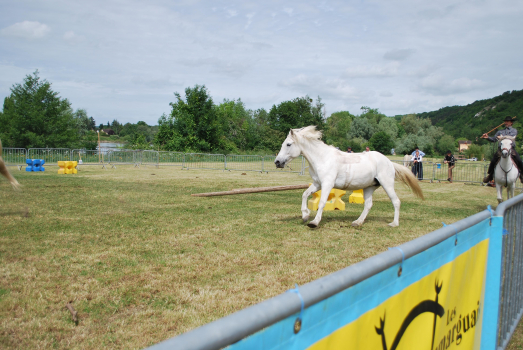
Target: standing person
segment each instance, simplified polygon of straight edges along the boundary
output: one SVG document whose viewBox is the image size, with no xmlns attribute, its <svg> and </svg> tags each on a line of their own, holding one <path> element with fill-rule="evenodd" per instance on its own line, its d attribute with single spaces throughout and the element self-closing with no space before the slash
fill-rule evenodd
<svg viewBox="0 0 523 350">
<path fill-rule="evenodd" d="M 370 150 L 369 146 L 367 146 L 364 152 L 370 152 Z"/>
<path fill-rule="evenodd" d="M 444 159 L 444 163 L 448 164 L 448 179 L 447 179 L 451 184 L 452 182 L 452 170 L 455 166 L 455 159 L 451 151 L 449 150 L 448 150 Z"/>
<path fill-rule="evenodd" d="M 423 178 L 423 170 L 422 161 L 423 157 L 420 153 L 418 148 L 414 154 L 412 160 L 414 164 L 413 165 L 413 172 L 416 177 L 417 175 L 418 180 L 422 180 Z"/>
<path fill-rule="evenodd" d="M 347 150 L 347 153 L 355 153 L 351 150 L 353 149 L 349 146 Z"/>
<path fill-rule="evenodd" d="M 425 155 L 426 154 L 422 151 L 418 149 L 420 148 L 416 146 L 414 151 L 413 151 L 411 155 L 414 156 L 417 151 L 418 151 L 421 156 L 424 157 Z"/>
<path fill-rule="evenodd" d="M 508 116 L 504 119 L 505 129 L 500 130 L 496 133 L 494 137 L 490 137 L 485 133 L 480 137 L 492 142 L 498 142 L 501 137 L 505 136 L 516 137 L 518 132 L 515 128 L 512 128 L 513 122 L 513 117 Z M 484 183 L 492 182 L 495 168 L 498 162 L 501 157 L 500 143 L 499 142 L 497 152 L 494 154 L 488 169 L 488 174 L 483 180 Z M 515 148 L 515 141 L 512 142 L 511 154 L 512 158 L 518 169 L 520 174 L 520 180 L 523 184 L 523 163 L 520 157 Z"/>
</svg>

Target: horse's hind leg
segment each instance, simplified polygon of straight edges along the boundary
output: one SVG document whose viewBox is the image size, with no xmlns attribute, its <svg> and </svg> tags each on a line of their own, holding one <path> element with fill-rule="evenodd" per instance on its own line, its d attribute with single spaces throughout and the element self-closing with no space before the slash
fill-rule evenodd
<svg viewBox="0 0 523 350">
<path fill-rule="evenodd" d="M 352 222 L 352 226 L 361 226 L 366 218 L 373 204 L 372 199 L 373 192 L 379 187 L 376 186 L 371 186 L 373 187 L 368 187 L 363 190 L 364 198 L 364 209 L 359 218 L 356 220 Z"/>
<path fill-rule="evenodd" d="M 389 226 L 394 227 L 395 227 L 399 226 L 399 222 L 400 206 L 401 203 L 394 189 L 394 182 L 392 182 L 392 184 L 383 183 L 382 181 L 382 185 L 385 191 L 389 197 L 394 207 L 395 212 L 394 214 L 394 218 L 393 222 L 389 223 Z"/>
</svg>

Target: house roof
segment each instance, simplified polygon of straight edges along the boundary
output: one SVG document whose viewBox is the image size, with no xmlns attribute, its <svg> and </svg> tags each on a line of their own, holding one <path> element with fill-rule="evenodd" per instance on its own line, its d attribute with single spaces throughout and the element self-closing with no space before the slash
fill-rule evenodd
<svg viewBox="0 0 523 350">
<path fill-rule="evenodd" d="M 471 144 L 472 142 L 467 140 L 465 141 L 458 141 L 458 144 Z"/>
</svg>

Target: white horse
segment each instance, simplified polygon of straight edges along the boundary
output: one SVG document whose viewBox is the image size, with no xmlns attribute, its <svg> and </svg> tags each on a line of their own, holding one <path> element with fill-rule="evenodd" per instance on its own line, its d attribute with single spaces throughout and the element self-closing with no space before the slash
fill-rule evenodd
<svg viewBox="0 0 523 350">
<path fill-rule="evenodd" d="M 313 228 L 318 226 L 321 220 L 323 211 L 330 192 L 334 188 L 346 190 L 363 189 L 365 202 L 363 211 L 359 218 L 352 223 L 353 227 L 362 225 L 372 205 L 372 194 L 381 185 L 391 200 L 395 209 L 394 220 L 388 225 L 394 227 L 399 225 L 400 202 L 394 190 L 394 181 L 396 177 L 406 184 L 419 197 L 424 198 L 417 180 L 409 169 L 399 164 L 395 164 L 382 154 L 374 151 L 362 153 L 345 153 L 325 144 L 320 140 L 322 135 L 313 125 L 300 129 L 291 129 L 275 161 L 276 167 L 282 168 L 293 159 L 302 154 L 309 163 L 309 172 L 313 180 L 312 184 L 302 195 L 302 218 L 305 223 L 309 219 L 310 211 L 307 207 L 307 197 L 316 191 L 322 190 L 321 196 L 316 216 L 313 221 L 309 222 L 308 226 Z"/>
<path fill-rule="evenodd" d="M 507 188 L 507 199 L 514 197 L 515 184 L 519 176 L 519 172 L 511 157 L 512 142 L 514 141 L 514 137 L 505 136 L 500 138 L 501 142 L 501 156 L 500 160 L 496 166 L 494 173 L 494 178 L 496 186 L 498 203 L 503 202 L 502 191 L 503 186 Z"/>
<path fill-rule="evenodd" d="M 403 159 L 403 165 L 406 167 L 411 167 L 412 165 L 412 155 L 406 154 Z"/>
<path fill-rule="evenodd" d="M 13 189 L 17 189 L 21 186 L 18 182 L 9 172 L 2 157 L 2 149 L 1 140 L 0 143 L 0 174 L 2 174 L 11 184 L 13 188 Z"/>
</svg>

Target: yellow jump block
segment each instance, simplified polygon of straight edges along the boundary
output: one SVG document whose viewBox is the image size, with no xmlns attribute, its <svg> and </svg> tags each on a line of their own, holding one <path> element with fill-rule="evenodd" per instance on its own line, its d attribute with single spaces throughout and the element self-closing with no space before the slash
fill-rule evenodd
<svg viewBox="0 0 523 350">
<path fill-rule="evenodd" d="M 345 204 L 341 198 L 347 191 L 337 189 L 333 189 L 330 193 L 328 199 L 324 208 L 325 211 L 334 210 L 345 210 Z M 312 194 L 313 198 L 308 201 L 308 206 L 309 210 L 318 210 L 319 203 L 321 196 L 321 190 Z"/>
<path fill-rule="evenodd" d="M 77 161 L 58 161 L 58 166 L 61 168 L 58 170 L 58 174 L 77 174 L 78 170 L 77 171 L 76 167 L 78 163 Z"/>
<path fill-rule="evenodd" d="M 364 204 L 363 189 L 359 189 L 361 190 L 355 190 L 349 197 L 349 203 Z"/>
</svg>

